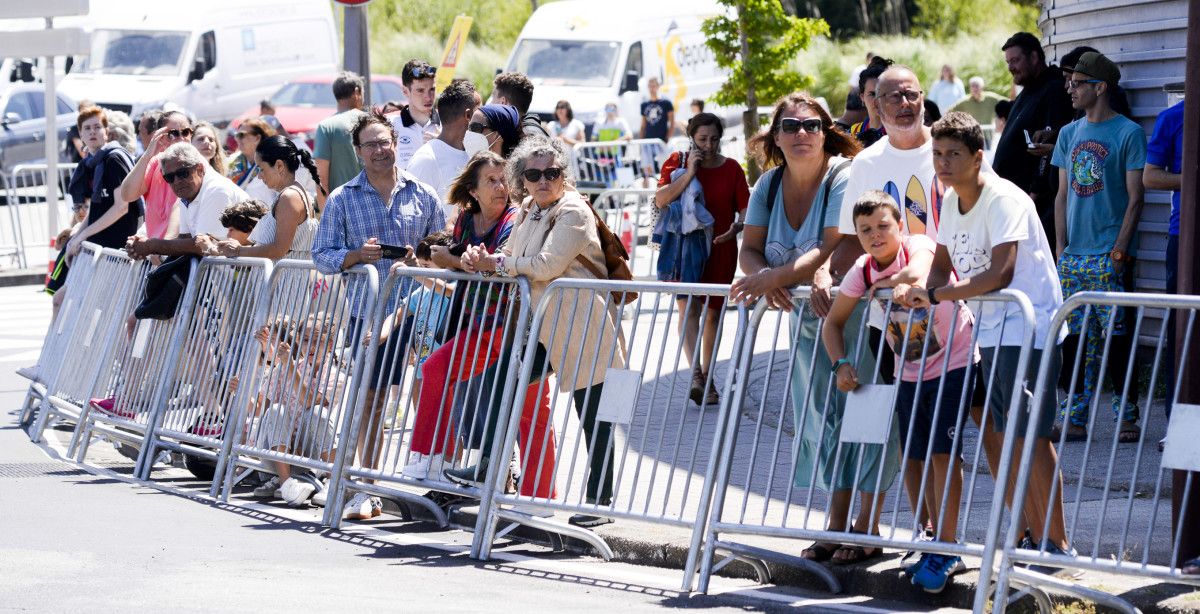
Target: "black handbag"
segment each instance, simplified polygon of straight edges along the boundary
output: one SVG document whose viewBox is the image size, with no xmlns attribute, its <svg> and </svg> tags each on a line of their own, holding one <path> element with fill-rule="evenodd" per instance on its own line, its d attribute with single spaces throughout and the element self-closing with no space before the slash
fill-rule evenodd
<svg viewBox="0 0 1200 614">
<path fill-rule="evenodd" d="M 193 255 L 171 256 L 157 267 L 147 273 L 143 299 L 133 312 L 136 319 L 168 320 L 174 317 L 188 283 L 193 265 L 200 257 Z"/>
</svg>

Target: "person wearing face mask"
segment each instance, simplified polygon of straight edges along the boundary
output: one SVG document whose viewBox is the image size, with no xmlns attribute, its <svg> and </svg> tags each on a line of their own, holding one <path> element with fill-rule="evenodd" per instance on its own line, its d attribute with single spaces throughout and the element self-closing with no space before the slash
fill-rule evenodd
<svg viewBox="0 0 1200 614">
<path fill-rule="evenodd" d="M 475 87 L 467 79 L 455 79 L 438 96 L 437 109 L 442 121 L 442 128 L 437 138 L 426 143 L 416 150 L 408 164 L 408 172 L 434 189 L 442 203 L 442 207 L 448 221 L 453 221 L 457 215 L 457 207 L 447 201 L 452 182 L 466 164 L 469 158 L 464 146 L 464 138 L 468 131 L 469 123 L 477 107 Z"/>
<path fill-rule="evenodd" d="M 260 178 L 270 190 L 278 195 L 268 215 L 261 218 L 248 238 L 250 245 L 246 246 L 235 240 L 222 241 L 215 246 L 216 252 L 225 257 L 262 257 L 274 260 L 283 258 L 309 260 L 318 224 L 316 209 L 308 192 L 297 179 L 297 171 L 303 166 L 315 175 L 316 168 L 310 152 L 297 148 L 291 140 L 281 135 L 275 135 L 261 141 L 256 149 L 255 162 L 260 169 Z M 318 184 L 318 188 L 324 194 L 324 188 Z"/>
<path fill-rule="evenodd" d="M 468 131 L 464 136 L 464 147 L 468 156 L 473 156 L 480 151 L 489 150 L 507 159 L 522 138 L 520 130 L 520 116 L 518 110 L 510 105 L 487 104 L 475 110 L 468 125 Z"/>
<path fill-rule="evenodd" d="M 190 119 L 182 111 L 168 111 L 159 116 L 156 129 L 149 141 L 145 154 L 141 156 L 120 185 L 117 196 L 121 201 L 132 202 L 144 198 L 144 215 L 146 236 L 151 239 L 174 238 L 178 233 L 179 219 L 173 214 L 175 202 L 179 199 L 169 182 L 163 179 L 163 171 L 159 157 L 170 146 L 180 143 L 190 143 L 193 131 Z"/>
<path fill-rule="evenodd" d="M 727 284 L 733 280 L 737 265 L 737 236 L 744 226 L 737 218 L 744 216 L 750 195 L 746 179 L 740 164 L 720 154 L 720 143 L 724 128 L 720 118 L 711 113 L 699 113 L 689 120 L 686 131 L 692 145 L 688 153 L 674 152 L 664 162 L 655 197 L 655 205 L 664 211 L 678 200 L 693 182 L 698 182 L 703 198 L 703 205 L 713 220 L 711 230 L 703 240 L 707 256 L 697 277 L 682 276 L 672 281 Z M 688 299 L 678 300 L 679 312 L 687 315 L 680 319 L 681 334 L 688 359 L 692 358 L 700 328 L 701 313 L 704 320 L 699 360 L 693 367 L 689 396 L 697 405 L 716 404 L 719 399 L 710 377 L 719 324 L 724 305 L 724 297 L 712 296 L 699 305 Z"/>
<path fill-rule="evenodd" d="M 603 119 L 593 127 L 592 140 L 602 142 L 624 140 L 632 140 L 633 136 L 628 122 L 622 117 L 618 115 L 618 105 L 614 102 L 610 102 L 605 105 Z"/>
</svg>

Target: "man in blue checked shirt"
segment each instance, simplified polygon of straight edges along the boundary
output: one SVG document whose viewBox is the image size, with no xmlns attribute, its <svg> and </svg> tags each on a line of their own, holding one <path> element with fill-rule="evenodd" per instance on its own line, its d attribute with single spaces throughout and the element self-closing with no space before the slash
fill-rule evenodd
<svg viewBox="0 0 1200 614">
<path fill-rule="evenodd" d="M 353 144 L 365 167 L 356 177 L 333 191 L 327 200 L 313 248 L 313 262 L 322 273 L 333 274 L 360 264 L 373 265 L 383 280 L 394 261 L 383 256 L 382 245 L 404 248 L 415 245 L 423 238 L 446 227 L 446 221 L 436 194 L 409 174 L 395 167 L 395 133 L 391 123 L 379 113 L 374 112 L 360 117 L 351 132 Z M 376 467 L 382 442 L 382 403 L 389 385 L 399 385 L 403 377 L 403 357 L 411 324 L 411 316 L 401 326 L 399 335 L 393 335 L 391 342 L 378 350 L 366 399 L 367 411 L 360 422 L 357 444 L 364 466 Z M 382 501 L 359 491 L 347 502 L 344 511 L 346 519 L 368 519 L 382 514 Z M 370 326 L 357 301 L 353 301 L 350 339 L 361 339 Z M 394 313 L 398 303 L 410 293 L 412 284 L 406 279 L 388 299 L 382 313 Z"/>
</svg>

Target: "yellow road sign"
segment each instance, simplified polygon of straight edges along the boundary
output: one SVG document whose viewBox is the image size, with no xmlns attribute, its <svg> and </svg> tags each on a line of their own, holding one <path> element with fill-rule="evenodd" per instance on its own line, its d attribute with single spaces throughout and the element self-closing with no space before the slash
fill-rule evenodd
<svg viewBox="0 0 1200 614">
<path fill-rule="evenodd" d="M 456 68 L 462 57 L 470 28 L 473 22 L 473 18 L 465 15 L 460 15 L 455 18 L 437 73 L 435 81 L 435 87 L 438 92 L 444 89 L 455 76 Z"/>
</svg>

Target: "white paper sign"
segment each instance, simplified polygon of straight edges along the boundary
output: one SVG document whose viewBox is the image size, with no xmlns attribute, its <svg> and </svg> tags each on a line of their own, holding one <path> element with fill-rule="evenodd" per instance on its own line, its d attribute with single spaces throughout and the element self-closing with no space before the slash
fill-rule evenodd
<svg viewBox="0 0 1200 614">
<path fill-rule="evenodd" d="M 134 346 L 131 357 L 140 359 L 144 358 L 150 332 L 151 324 L 140 319 L 137 324 L 137 328 L 134 341 Z"/>
<path fill-rule="evenodd" d="M 606 370 L 605 380 L 597 413 L 597 420 L 618 424 L 629 425 L 635 409 L 642 379 L 642 373 L 638 371 L 611 368 Z"/>
<path fill-rule="evenodd" d="M 1162 456 L 1162 467 L 1191 471 L 1200 471 L 1200 446 L 1195 445 L 1200 439 L 1200 405 L 1190 404 L 1175 404 L 1172 409 Z"/>
<path fill-rule="evenodd" d="M 894 385 L 861 385 L 855 391 L 848 393 L 839 436 L 841 443 L 856 443 L 883 444 L 887 441 L 892 420 L 893 402 L 895 390 Z"/>
<path fill-rule="evenodd" d="M 94 313 L 86 335 L 84 339 L 83 347 L 88 348 L 90 347 L 100 318 L 102 314 L 102 309 L 95 309 Z"/>
<path fill-rule="evenodd" d="M 615 169 L 616 184 L 621 185 L 631 185 L 634 183 L 635 179 L 634 169 L 627 166 L 620 166 Z"/>
</svg>

